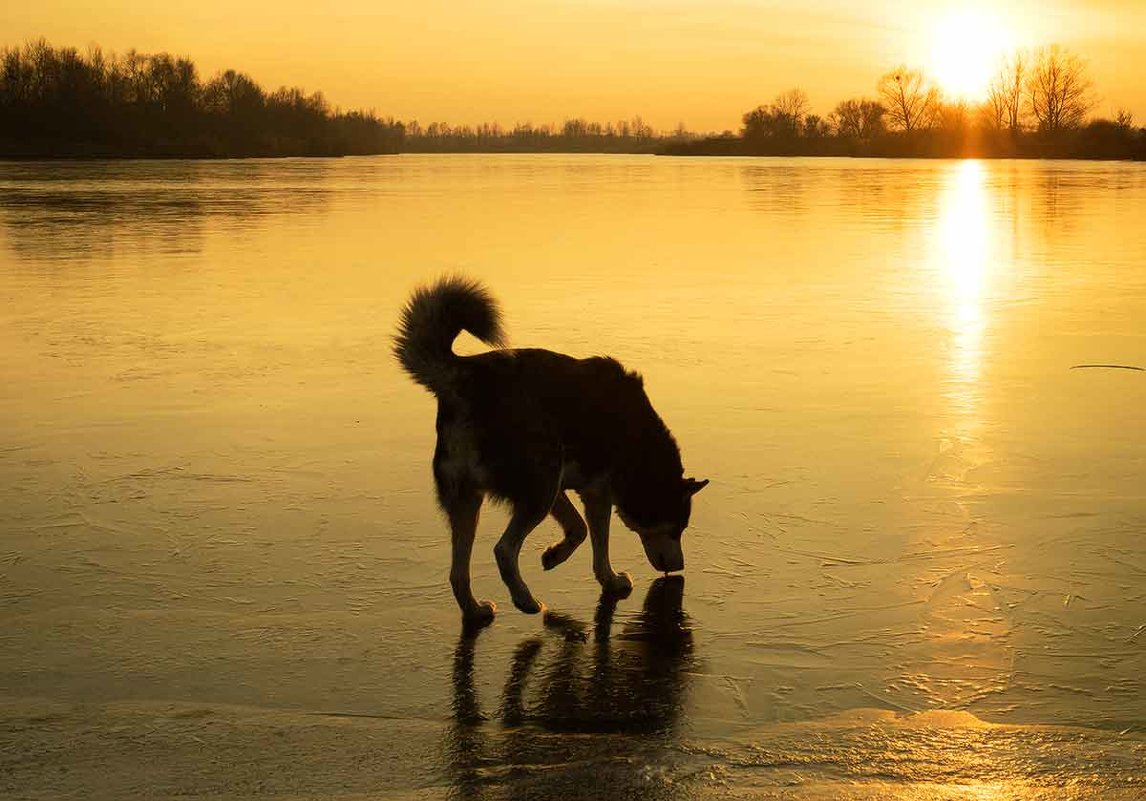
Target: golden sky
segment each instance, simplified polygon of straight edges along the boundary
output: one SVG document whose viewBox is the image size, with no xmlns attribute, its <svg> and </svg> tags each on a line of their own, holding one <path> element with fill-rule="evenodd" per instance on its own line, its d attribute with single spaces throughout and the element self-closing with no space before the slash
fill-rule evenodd
<svg viewBox="0 0 1146 801">
<path fill-rule="evenodd" d="M 369 108 L 404 120 L 466 122 L 558 122 L 573 115 L 604 121 L 641 116 L 661 130 L 681 122 L 698 131 L 738 129 L 741 113 L 796 85 L 808 92 L 814 111 L 826 114 L 839 99 L 873 92 L 878 75 L 901 62 L 928 68 L 938 59 L 958 62 L 984 41 L 1023 45 L 1062 42 L 1088 59 L 1099 96 L 1098 114 L 1124 106 L 1146 120 L 1146 0 L 885 0 L 880 3 L 836 0 L 349 0 L 343 2 L 203 0 L 186 4 L 156 4 L 154 0 L 6 2 L 0 13 L 0 43 L 11 45 L 42 36 L 57 45 L 99 44 L 110 50 L 166 51 L 192 57 L 206 77 L 225 66 L 243 70 L 269 89 L 285 84 L 323 91 L 335 106 Z M 969 10 L 986 15 L 995 31 L 979 32 L 950 20 Z"/>
</svg>

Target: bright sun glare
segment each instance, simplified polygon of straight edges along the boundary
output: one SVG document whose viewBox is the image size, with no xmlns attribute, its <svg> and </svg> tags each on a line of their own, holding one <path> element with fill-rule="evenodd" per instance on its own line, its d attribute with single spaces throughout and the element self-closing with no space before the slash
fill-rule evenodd
<svg viewBox="0 0 1146 801">
<path fill-rule="evenodd" d="M 975 102 L 985 99 L 990 81 L 1001 59 L 1015 47 L 1014 39 L 999 18 L 988 11 L 964 9 L 950 13 L 939 20 L 934 30 L 931 58 L 930 72 L 946 96 Z"/>
</svg>

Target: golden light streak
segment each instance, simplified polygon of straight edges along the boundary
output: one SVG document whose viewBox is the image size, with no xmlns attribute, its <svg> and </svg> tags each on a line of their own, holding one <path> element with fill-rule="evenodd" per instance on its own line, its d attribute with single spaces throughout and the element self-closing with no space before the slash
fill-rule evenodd
<svg viewBox="0 0 1146 801">
<path fill-rule="evenodd" d="M 983 300 L 991 247 L 988 199 L 983 165 L 980 161 L 968 160 L 959 163 L 950 177 L 939 227 L 939 235 L 943 266 L 950 303 L 950 323 L 954 336 L 951 373 L 963 403 L 967 404 L 976 391 L 981 368 L 982 342 L 985 323 Z"/>
</svg>

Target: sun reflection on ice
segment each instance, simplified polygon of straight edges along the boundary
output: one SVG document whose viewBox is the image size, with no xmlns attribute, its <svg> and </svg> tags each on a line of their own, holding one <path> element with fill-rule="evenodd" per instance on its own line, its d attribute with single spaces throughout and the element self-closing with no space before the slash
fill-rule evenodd
<svg viewBox="0 0 1146 801">
<path fill-rule="evenodd" d="M 945 301 L 945 325 L 951 334 L 945 395 L 953 418 L 952 438 L 963 444 L 974 439 L 981 425 L 980 408 L 985 337 L 988 321 L 986 304 L 994 244 L 991 235 L 990 195 L 983 163 L 967 159 L 955 165 L 946 177 L 936 229 L 936 249 L 939 277 L 939 289 Z"/>
<path fill-rule="evenodd" d="M 961 404 L 969 411 L 973 406 L 981 372 L 985 315 L 983 305 L 990 247 L 988 199 L 983 166 L 979 161 L 963 161 L 951 174 L 944 196 L 940 224 L 941 249 L 947 294 L 950 300 L 950 326 L 954 334 L 951 370 L 955 385 L 953 390 Z"/>
<path fill-rule="evenodd" d="M 985 432 L 987 420 L 983 406 L 990 389 L 985 371 L 991 338 L 993 285 L 999 280 L 996 270 L 1007 246 L 1005 231 L 995 224 L 993 195 L 989 170 L 981 161 L 965 160 L 947 166 L 938 191 L 937 210 L 929 237 L 934 316 L 942 349 L 938 356 L 939 377 L 938 453 L 929 470 L 928 480 L 953 483 L 965 490 L 970 474 L 990 459 Z"/>
</svg>

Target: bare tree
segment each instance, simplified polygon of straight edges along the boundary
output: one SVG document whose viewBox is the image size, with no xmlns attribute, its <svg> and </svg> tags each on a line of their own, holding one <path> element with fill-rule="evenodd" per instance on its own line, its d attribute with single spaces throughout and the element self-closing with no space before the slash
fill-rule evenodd
<svg viewBox="0 0 1146 801">
<path fill-rule="evenodd" d="M 1028 103 L 1040 131 L 1052 133 L 1079 127 L 1095 104 L 1093 85 L 1087 73 L 1086 62 L 1074 53 L 1058 45 L 1053 45 L 1036 51 L 1031 64 L 1026 83 L 1026 94 Z"/>
<path fill-rule="evenodd" d="M 831 127 L 828 121 L 816 114 L 809 114 L 804 117 L 801 135 L 805 138 L 812 139 L 820 139 L 825 138 L 831 135 Z"/>
<path fill-rule="evenodd" d="M 1029 66 L 1029 57 L 1023 50 L 1018 50 L 1002 61 L 988 88 L 987 106 L 993 126 L 998 130 L 1006 129 L 1014 133 L 1020 131 L 1023 125 L 1024 107 L 1023 100 Z"/>
<path fill-rule="evenodd" d="M 880 78 L 878 90 L 889 119 L 894 126 L 903 131 L 910 131 L 930 127 L 934 121 L 934 117 L 939 105 L 939 94 L 937 89 L 929 84 L 921 71 L 900 66 Z"/>
<path fill-rule="evenodd" d="M 944 131 L 953 132 L 966 131 L 969 126 L 971 111 L 967 101 L 960 99 L 949 102 L 939 102 L 936 106 L 934 113 L 934 126 Z"/>
<path fill-rule="evenodd" d="M 761 105 L 742 116 L 743 125 L 742 134 L 747 140 L 777 139 L 796 139 L 806 131 L 805 120 L 809 107 L 807 95 L 801 90 L 797 88 L 779 94 L 769 106 Z"/>
<path fill-rule="evenodd" d="M 210 110 L 236 117 L 253 116 L 265 107 L 266 93 L 250 76 L 228 69 L 214 77 L 203 89 L 205 103 Z M 134 53 L 128 53 L 130 58 Z"/>
<path fill-rule="evenodd" d="M 829 117 L 831 126 L 837 137 L 867 141 L 884 131 L 884 117 L 887 111 L 879 102 L 863 98 L 845 100 L 839 103 Z"/>
<path fill-rule="evenodd" d="M 678 141 L 687 141 L 698 138 L 695 133 L 690 132 L 683 121 L 679 121 L 675 129 L 671 135 L 671 138 Z"/>
<path fill-rule="evenodd" d="M 809 102 L 806 93 L 797 87 L 777 95 L 772 106 L 774 113 L 786 116 L 798 125 L 809 110 Z"/>
</svg>

